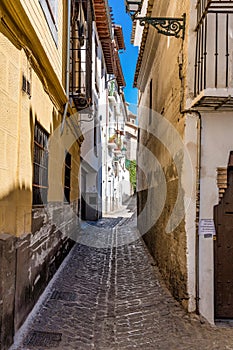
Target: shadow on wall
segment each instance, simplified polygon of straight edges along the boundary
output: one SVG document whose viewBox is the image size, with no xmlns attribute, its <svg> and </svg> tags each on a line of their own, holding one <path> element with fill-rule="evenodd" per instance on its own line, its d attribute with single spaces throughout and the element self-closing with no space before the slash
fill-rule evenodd
<svg viewBox="0 0 233 350">
<path fill-rule="evenodd" d="M 65 213 L 63 209 L 64 203 L 56 203 L 52 209 L 52 215 L 48 215 L 46 208 L 42 207 L 32 208 L 23 204 L 31 202 L 32 195 L 31 190 L 22 185 L 21 188 L 13 189 L 4 197 L 0 201 L 0 311 L 0 350 L 7 350 L 12 343 L 14 334 L 18 330 L 33 307 L 46 286 L 73 245 L 73 241 L 64 234 L 67 223 Z M 63 223 L 60 221 L 63 226 L 62 232 L 53 224 L 52 219 L 54 215 L 60 215 L 61 211 L 63 214 Z"/>
</svg>

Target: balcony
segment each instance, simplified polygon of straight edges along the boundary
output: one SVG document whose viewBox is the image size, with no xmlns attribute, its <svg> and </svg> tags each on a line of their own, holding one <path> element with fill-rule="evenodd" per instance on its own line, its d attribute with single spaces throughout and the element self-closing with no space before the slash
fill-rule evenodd
<svg viewBox="0 0 233 350">
<path fill-rule="evenodd" d="M 210 110 L 231 110 L 233 107 L 233 39 L 232 35 L 233 29 L 233 1 L 229 0 L 223 1 L 199 0 L 197 4 L 196 48 L 195 63 L 194 90 L 194 100 L 192 106 Z"/>
<path fill-rule="evenodd" d="M 92 93 L 92 76 L 90 68 L 92 64 L 92 19 L 91 4 L 89 0 L 84 3 L 73 3 L 72 8 L 71 28 L 70 47 L 70 96 L 73 100 L 75 106 L 78 111 L 85 109 L 91 105 Z"/>
</svg>

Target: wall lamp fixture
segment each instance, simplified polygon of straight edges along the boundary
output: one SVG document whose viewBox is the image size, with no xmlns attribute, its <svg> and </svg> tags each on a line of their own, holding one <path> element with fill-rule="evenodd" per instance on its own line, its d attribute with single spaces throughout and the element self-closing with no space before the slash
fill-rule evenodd
<svg viewBox="0 0 233 350">
<path fill-rule="evenodd" d="M 173 36 L 177 38 L 181 38 L 184 39 L 185 35 L 185 28 L 186 14 L 184 13 L 181 18 L 165 17 L 137 17 L 138 13 L 140 13 L 142 6 L 142 0 L 125 0 L 125 3 L 126 11 L 130 16 L 133 21 L 135 20 L 139 20 L 140 21 L 140 25 L 144 26 L 147 23 L 152 25 L 158 32 L 167 36 Z"/>
</svg>

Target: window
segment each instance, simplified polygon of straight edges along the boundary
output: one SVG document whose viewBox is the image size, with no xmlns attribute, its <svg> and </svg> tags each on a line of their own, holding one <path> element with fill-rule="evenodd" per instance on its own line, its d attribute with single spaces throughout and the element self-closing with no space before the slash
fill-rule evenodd
<svg viewBox="0 0 233 350">
<path fill-rule="evenodd" d="M 34 129 L 34 149 L 33 172 L 33 205 L 41 205 L 47 203 L 48 183 L 48 151 L 47 147 L 48 143 L 48 133 L 36 122 Z"/>
<path fill-rule="evenodd" d="M 65 162 L 65 166 L 64 183 L 64 202 L 66 203 L 70 203 L 70 199 L 71 185 L 71 154 L 67 152 L 66 151 Z"/>
<path fill-rule="evenodd" d="M 22 82 L 22 89 L 30 98 L 31 96 L 31 84 L 29 80 L 28 80 L 24 74 L 23 73 Z"/>
<path fill-rule="evenodd" d="M 58 8 L 58 0 L 39 0 L 39 2 L 41 6 L 45 16 L 47 22 L 53 37 L 56 44 L 57 44 L 58 38 L 57 20 Z"/>
<path fill-rule="evenodd" d="M 77 0 L 72 2 L 71 30 L 71 34 L 70 71 L 71 76 L 70 83 L 70 94 L 77 109 L 80 110 L 87 107 L 92 99 L 92 69 L 89 68 L 92 67 L 92 26 L 93 22 L 92 1 L 88 0 L 83 1 Z"/>
</svg>

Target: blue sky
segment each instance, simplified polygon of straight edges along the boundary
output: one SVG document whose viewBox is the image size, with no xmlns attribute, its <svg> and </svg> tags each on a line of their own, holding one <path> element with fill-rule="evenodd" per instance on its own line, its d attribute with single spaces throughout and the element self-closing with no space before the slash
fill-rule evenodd
<svg viewBox="0 0 233 350">
<path fill-rule="evenodd" d="M 133 46 L 130 42 L 132 29 L 132 22 L 130 16 L 126 14 L 125 9 L 124 0 L 108 0 L 110 8 L 111 6 L 113 10 L 114 23 L 122 25 L 126 49 L 123 53 L 120 53 L 120 58 L 126 83 L 124 90 L 126 101 L 133 105 L 129 107 L 132 112 L 136 113 L 137 97 L 137 89 L 133 87 L 133 82 L 138 53 L 138 48 Z"/>
</svg>

